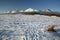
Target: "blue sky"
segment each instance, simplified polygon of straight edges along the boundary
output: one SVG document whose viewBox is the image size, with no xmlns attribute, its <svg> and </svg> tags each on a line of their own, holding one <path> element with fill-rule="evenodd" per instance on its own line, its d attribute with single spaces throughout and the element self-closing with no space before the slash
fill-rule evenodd
<svg viewBox="0 0 60 40">
<path fill-rule="evenodd" d="M 59 11 L 60 13 L 60 0 L 0 0 L 0 13 L 3 13 L 4 11 L 13 10 L 18 10 L 30 8 L 41 10 L 46 9 L 53 9 L 51 10 Z"/>
</svg>

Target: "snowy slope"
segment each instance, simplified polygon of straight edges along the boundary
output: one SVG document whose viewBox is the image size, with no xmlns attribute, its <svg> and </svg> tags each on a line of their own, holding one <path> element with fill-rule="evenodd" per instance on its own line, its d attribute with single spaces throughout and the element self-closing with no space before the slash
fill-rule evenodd
<svg viewBox="0 0 60 40">
<path fill-rule="evenodd" d="M 0 40 L 35 40 L 33 39 L 38 40 L 60 40 L 60 29 L 59 31 L 60 27 L 60 17 L 52 16 L 36 15 L 27 15 L 18 14 L 14 15 L 0 15 Z M 48 25 L 50 25 L 55 25 L 55 28 L 57 32 L 49 32 L 45 30 L 50 26 Z"/>
</svg>

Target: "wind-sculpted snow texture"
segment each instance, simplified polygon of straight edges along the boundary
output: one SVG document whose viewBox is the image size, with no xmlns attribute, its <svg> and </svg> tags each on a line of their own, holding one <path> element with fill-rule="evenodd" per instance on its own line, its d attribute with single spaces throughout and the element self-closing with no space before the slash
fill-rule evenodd
<svg viewBox="0 0 60 40">
<path fill-rule="evenodd" d="M 0 15 L 0 40 L 60 40 L 60 17 L 53 16 L 49 16 L 37 15 L 27 15 L 17 14 L 15 15 Z M 48 32 L 47 29 L 50 25 L 54 25 L 55 27 L 56 32 Z"/>
</svg>

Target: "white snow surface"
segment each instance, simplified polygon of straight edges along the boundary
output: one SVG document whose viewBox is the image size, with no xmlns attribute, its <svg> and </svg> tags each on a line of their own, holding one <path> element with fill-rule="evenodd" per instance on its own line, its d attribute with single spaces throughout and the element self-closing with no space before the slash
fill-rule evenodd
<svg viewBox="0 0 60 40">
<path fill-rule="evenodd" d="M 0 15 L 0 40 L 60 40 L 60 17 L 52 16 L 36 15 L 27 15 L 18 14 L 14 15 Z M 48 32 L 47 29 L 50 25 L 54 25 L 55 27 L 56 32 Z"/>
</svg>

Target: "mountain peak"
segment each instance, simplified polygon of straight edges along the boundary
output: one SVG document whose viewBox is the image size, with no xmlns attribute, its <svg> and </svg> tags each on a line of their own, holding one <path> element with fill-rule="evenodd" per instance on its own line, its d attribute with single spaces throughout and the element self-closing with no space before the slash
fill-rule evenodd
<svg viewBox="0 0 60 40">
<path fill-rule="evenodd" d="M 27 8 L 32 10 L 34 9 L 31 8 Z"/>
<path fill-rule="evenodd" d="M 31 9 L 33 8 L 29 8 L 24 11 L 26 12 L 37 12 L 39 10 Z"/>
<path fill-rule="evenodd" d="M 26 12 L 33 12 L 35 10 L 31 8 L 29 8 L 24 11 Z"/>
<path fill-rule="evenodd" d="M 52 10 L 48 9 L 46 9 L 42 11 L 46 12 L 52 12 Z"/>
</svg>

